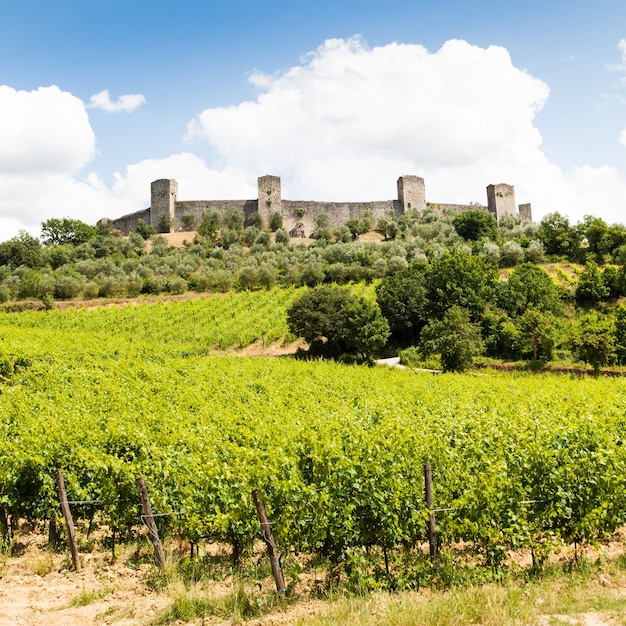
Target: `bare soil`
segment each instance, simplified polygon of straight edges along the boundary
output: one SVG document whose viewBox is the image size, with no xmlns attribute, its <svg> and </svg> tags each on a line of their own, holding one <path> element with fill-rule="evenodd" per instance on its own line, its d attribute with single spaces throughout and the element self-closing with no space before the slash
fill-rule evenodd
<svg viewBox="0 0 626 626">
<path fill-rule="evenodd" d="M 18 533 L 12 556 L 0 556 L 0 626 L 55 626 L 92 625 L 149 626 L 170 607 L 176 594 L 184 590 L 183 586 L 174 584 L 156 592 L 149 582 L 155 569 L 151 566 L 147 547 L 138 548 L 142 558 L 137 558 L 138 547 L 126 547 L 113 564 L 110 553 L 96 547 L 91 553 L 81 552 L 82 568 L 80 572 L 71 571 L 68 555 L 48 552 L 44 534 L 27 529 Z M 324 573 L 307 572 L 300 575 L 298 589 L 301 599 L 282 608 L 276 608 L 264 616 L 245 622 L 252 626 L 281 625 L 305 622 L 311 625 L 333 610 L 329 601 L 311 599 L 311 592 L 323 581 Z M 540 626 L 575 624 L 581 626 L 617 626 L 626 622 L 609 611 L 593 611 L 567 615 L 558 615 L 546 610 L 546 615 L 540 616 L 531 623 Z M 203 581 L 196 590 L 202 597 L 217 599 L 229 596 L 237 583 L 230 575 L 221 579 Z M 599 556 L 610 559 L 622 555 L 626 528 L 598 548 L 588 547 L 586 556 L 592 561 Z M 248 594 L 257 598 L 273 596 L 273 580 L 269 577 L 262 580 L 246 582 Z M 372 596 L 371 606 L 378 608 L 371 624 L 382 624 L 387 605 L 398 597 L 385 593 Z M 626 595 L 626 582 L 604 579 L 601 574 L 588 584 L 609 587 L 616 598 Z M 243 621 L 211 617 L 188 622 L 177 621 L 176 624 L 193 624 L 207 626 L 220 626 Z M 522 567 L 530 566 L 530 554 L 523 552 L 511 552 L 509 556 L 509 563 Z M 427 591 L 408 594 L 411 602 L 427 601 L 434 592 Z M 569 563 L 573 556 L 572 551 L 565 551 L 554 558 Z M 254 558 L 264 559 L 263 547 L 260 542 Z M 225 546 L 211 546 L 210 550 L 229 552 Z"/>
<path fill-rule="evenodd" d="M 170 599 L 152 591 L 145 582 L 150 566 L 146 564 L 132 569 L 121 558 L 115 563 L 111 563 L 110 555 L 101 553 L 81 554 L 82 568 L 80 572 L 69 571 L 70 564 L 66 556 L 52 553 L 45 549 L 45 537 L 37 533 L 19 536 L 14 551 L 18 556 L 0 557 L 0 626 L 62 626 L 78 624 L 117 624 L 121 626 L 147 623 L 151 618 L 168 606 Z"/>
</svg>

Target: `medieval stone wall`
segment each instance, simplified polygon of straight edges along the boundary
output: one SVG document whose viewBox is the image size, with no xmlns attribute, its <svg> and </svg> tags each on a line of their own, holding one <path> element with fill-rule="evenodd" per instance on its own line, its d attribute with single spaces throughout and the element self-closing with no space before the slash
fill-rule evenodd
<svg viewBox="0 0 626 626">
<path fill-rule="evenodd" d="M 199 201 L 176 201 L 175 208 L 174 219 L 172 225 L 172 230 L 180 230 L 183 224 L 182 219 L 183 215 L 193 215 L 199 224 L 204 214 L 215 211 L 221 214 L 236 211 L 242 211 L 245 217 L 258 210 L 258 204 L 256 200 L 203 200 Z"/>
<path fill-rule="evenodd" d="M 427 208 L 436 211 L 440 216 L 464 212 L 471 210 L 475 210 L 488 211 L 488 207 L 483 205 L 471 204 L 473 205 L 455 204 L 433 203 L 427 203 Z"/>
<path fill-rule="evenodd" d="M 171 231 L 183 230 L 183 215 L 193 215 L 199 224 L 204 213 L 216 211 L 222 214 L 232 211 L 241 211 L 247 217 L 258 210 L 266 228 L 273 213 L 277 212 L 282 216 L 284 229 L 309 238 L 316 230 L 318 217 L 324 213 L 328 215 L 332 229 L 340 227 L 352 219 L 360 219 L 366 214 L 371 215 L 374 225 L 389 212 L 399 215 L 412 211 L 422 211 L 429 207 L 441 215 L 472 210 L 489 210 L 498 220 L 504 215 L 514 215 L 517 219 L 532 220 L 531 204 L 521 205 L 517 213 L 513 186 L 508 184 L 488 185 L 487 190 L 488 206 L 438 203 L 426 203 L 424 179 L 413 175 L 401 176 L 397 182 L 398 199 L 393 200 L 362 202 L 327 202 L 282 200 L 280 176 L 267 175 L 258 178 L 258 198 L 253 200 L 215 200 L 181 201 L 177 199 L 178 185 L 175 179 L 161 179 L 151 183 L 151 208 L 112 220 L 113 225 L 127 235 L 135 227 L 140 219 L 158 229 L 164 216 L 168 218 Z"/>
<path fill-rule="evenodd" d="M 150 224 L 150 209 L 146 209 L 130 214 L 129 214 L 115 220 L 111 220 L 112 224 L 125 235 L 128 235 L 133 229 L 137 227 L 139 220 L 143 220 L 146 224 Z"/>
<path fill-rule="evenodd" d="M 368 213 L 372 215 L 374 226 L 386 213 L 393 212 L 399 215 L 399 202 L 394 200 L 366 202 L 327 202 L 282 200 L 283 227 L 289 232 L 295 229 L 303 232 L 303 236 L 310 237 L 317 228 L 317 218 L 322 214 L 328 214 L 332 229 L 339 228 L 351 219 L 359 219 Z"/>
</svg>

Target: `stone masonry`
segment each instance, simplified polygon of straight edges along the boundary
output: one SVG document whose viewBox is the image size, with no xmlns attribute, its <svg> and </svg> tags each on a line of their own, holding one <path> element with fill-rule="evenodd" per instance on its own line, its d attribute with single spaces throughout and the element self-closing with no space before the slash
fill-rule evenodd
<svg viewBox="0 0 626 626">
<path fill-rule="evenodd" d="M 315 232 L 317 219 L 322 213 L 328 214 L 332 228 L 338 228 L 351 219 L 359 219 L 365 215 L 370 215 L 374 223 L 387 214 L 401 215 L 413 211 L 422 212 L 427 209 L 435 210 L 440 214 L 480 209 L 491 212 L 498 221 L 505 215 L 511 215 L 520 220 L 532 220 L 531 204 L 522 204 L 516 211 L 514 186 L 506 184 L 488 185 L 487 190 L 487 206 L 475 205 L 445 204 L 426 202 L 424 179 L 413 175 L 399 176 L 397 183 L 397 199 L 365 202 L 331 202 L 286 200 L 282 198 L 280 176 L 266 175 L 258 178 L 258 199 L 238 200 L 216 200 L 178 201 L 178 185 L 175 179 L 160 179 L 151 183 L 151 208 L 109 221 L 126 235 L 142 220 L 158 230 L 161 225 L 168 223 L 171 231 L 183 230 L 183 216 L 193 215 L 200 222 L 204 213 L 215 211 L 223 214 L 229 211 L 241 211 L 245 217 L 258 211 L 266 228 L 273 213 L 277 212 L 282 216 L 283 226 L 292 236 L 309 237 Z"/>
</svg>

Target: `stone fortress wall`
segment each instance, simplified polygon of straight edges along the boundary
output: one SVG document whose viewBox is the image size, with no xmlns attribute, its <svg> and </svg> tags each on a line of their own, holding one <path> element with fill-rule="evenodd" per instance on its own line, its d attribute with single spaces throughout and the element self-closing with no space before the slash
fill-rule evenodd
<svg viewBox="0 0 626 626">
<path fill-rule="evenodd" d="M 240 200 L 214 200 L 178 201 L 178 185 L 175 179 L 160 179 L 151 183 L 151 207 L 110 221 L 118 229 L 127 235 L 142 220 L 157 229 L 163 213 L 168 214 L 171 232 L 183 230 L 183 215 L 193 215 L 200 222 L 204 213 L 215 211 L 223 214 L 229 211 L 241 211 L 246 217 L 258 211 L 262 218 L 264 226 L 268 225 L 273 212 L 281 213 L 284 227 L 292 236 L 309 237 L 315 232 L 317 219 L 322 213 L 328 214 L 332 228 L 338 228 L 351 219 L 358 219 L 368 213 L 372 216 L 374 224 L 389 212 L 399 215 L 412 211 L 436 210 L 439 214 L 472 210 L 490 211 L 498 221 L 505 215 L 511 215 L 520 220 L 532 220 L 531 204 L 515 205 L 514 186 L 506 184 L 488 185 L 487 190 L 487 206 L 473 205 L 445 204 L 426 202 L 424 179 L 413 175 L 400 176 L 397 182 L 397 199 L 366 202 L 331 202 L 286 200 L 282 198 L 280 176 L 267 175 L 258 178 L 258 199 Z"/>
</svg>

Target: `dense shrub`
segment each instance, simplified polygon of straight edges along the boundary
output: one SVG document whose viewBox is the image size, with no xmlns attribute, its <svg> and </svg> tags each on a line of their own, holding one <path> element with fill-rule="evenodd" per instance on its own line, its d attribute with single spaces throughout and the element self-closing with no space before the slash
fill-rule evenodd
<svg viewBox="0 0 626 626">
<path fill-rule="evenodd" d="M 302 338 L 310 344 L 310 351 L 315 354 L 333 357 L 352 355 L 361 360 L 368 360 L 384 346 L 389 334 L 389 327 L 378 306 L 364 298 L 355 296 L 347 288 L 324 286 L 306 291 L 292 304 L 287 313 L 287 321 L 290 331 L 295 335 Z"/>
</svg>

